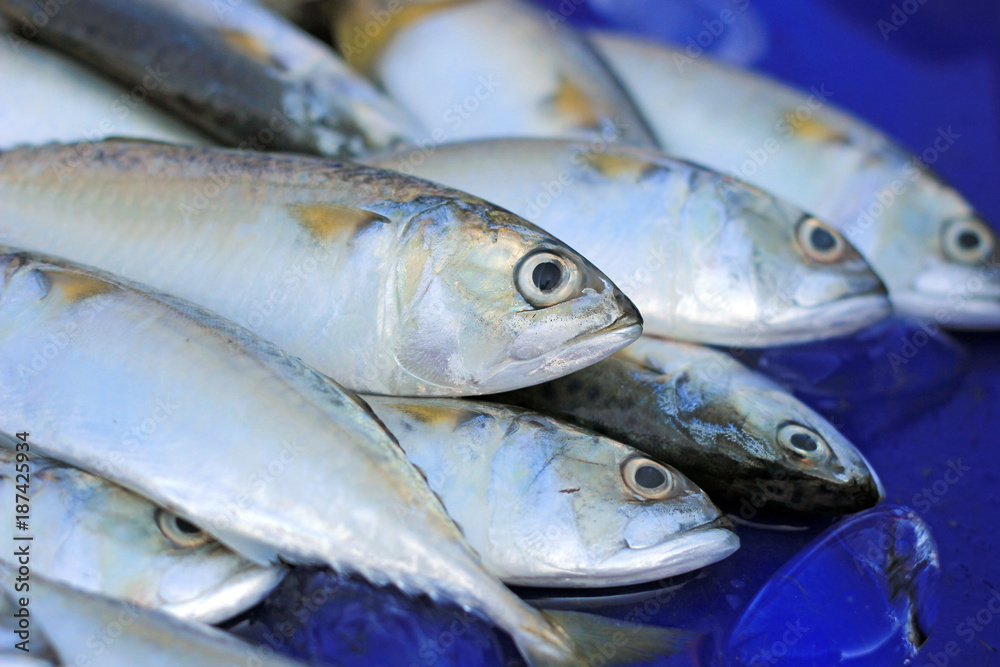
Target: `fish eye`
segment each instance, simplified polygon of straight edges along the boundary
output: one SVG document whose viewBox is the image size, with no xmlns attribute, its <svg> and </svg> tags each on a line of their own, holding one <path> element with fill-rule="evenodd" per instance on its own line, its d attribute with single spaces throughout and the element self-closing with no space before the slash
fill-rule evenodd
<svg viewBox="0 0 1000 667">
<path fill-rule="evenodd" d="M 667 498 L 673 494 L 676 486 L 674 476 L 665 466 L 648 458 L 636 456 L 626 460 L 622 467 L 622 476 L 627 487 L 634 493 L 646 500 L 657 500 Z"/>
<path fill-rule="evenodd" d="M 830 263 L 840 261 L 846 253 L 847 245 L 840 233 L 828 225 L 812 217 L 805 217 L 798 224 L 796 233 L 799 245 L 805 254 L 812 260 L 823 263 Z"/>
<path fill-rule="evenodd" d="M 951 220 L 946 223 L 942 231 L 943 236 L 942 240 L 943 248 L 946 257 L 953 261 L 970 264 L 975 264 L 983 261 L 993 254 L 995 247 L 995 237 L 993 231 L 979 220 L 971 217 Z"/>
<path fill-rule="evenodd" d="M 172 513 L 162 509 L 158 509 L 155 516 L 156 524 L 164 536 L 178 547 L 191 548 L 203 545 L 212 540 L 211 536 L 199 527 Z"/>
<path fill-rule="evenodd" d="M 518 264 L 515 270 L 515 283 L 518 290 L 527 302 L 535 308 L 546 308 L 565 301 L 577 293 L 582 282 L 582 270 L 576 263 L 560 255 L 550 251 L 540 251 L 525 256 Z"/>
<path fill-rule="evenodd" d="M 812 462 L 823 462 L 830 456 L 831 452 L 829 446 L 823 438 L 815 431 L 799 424 L 787 423 L 780 427 L 777 434 L 778 443 L 784 448 L 799 458 Z"/>
</svg>

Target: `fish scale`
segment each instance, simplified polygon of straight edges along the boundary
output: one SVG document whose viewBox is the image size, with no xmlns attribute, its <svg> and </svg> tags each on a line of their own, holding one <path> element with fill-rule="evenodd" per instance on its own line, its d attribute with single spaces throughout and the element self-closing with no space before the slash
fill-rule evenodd
<svg viewBox="0 0 1000 667">
<path fill-rule="evenodd" d="M 643 316 L 646 334 L 723 346 L 762 347 L 823 339 L 859 330 L 885 317 L 891 309 L 881 280 L 844 237 L 800 208 L 719 173 L 651 150 L 624 146 L 595 147 L 592 143 L 567 140 L 506 138 L 479 140 L 436 146 L 433 152 L 407 150 L 364 158 L 370 165 L 401 170 L 481 196 L 533 221 L 592 260 L 634 301 Z M 835 256 L 823 257 L 801 233 L 807 224 L 830 234 L 837 244 Z"/>
<path fill-rule="evenodd" d="M 356 573 L 377 585 L 392 584 L 404 592 L 452 602 L 487 618 L 508 633 L 532 666 L 575 665 L 624 626 L 601 617 L 534 610 L 487 572 L 418 470 L 366 404 L 302 362 L 238 326 L 178 298 L 145 290 L 126 280 L 49 257 L 9 251 L 0 260 L 0 432 L 30 431 L 33 451 L 100 474 L 196 524 L 244 557 L 265 565 L 279 562 L 321 564 L 346 573 Z M 631 664 L 650 652 L 670 654 L 692 639 L 686 632 L 633 626 L 629 644 L 621 649 L 619 664 Z M 177 395 L 177 408 L 167 421 L 132 443 L 121 437 L 119 427 L 148 418 L 152 399 Z M 74 325 L 73 337 L 40 371 L 23 372 L 34 351 Z M 84 316 L 99 298 L 100 307 L 88 322 Z"/>
<path fill-rule="evenodd" d="M 32 522 L 44 526 L 45 538 L 32 542 L 31 561 L 33 573 L 72 584 L 79 588 L 116 597 L 141 605 L 159 608 L 177 616 L 210 623 L 223 621 L 252 607 L 275 587 L 285 572 L 281 567 L 262 567 L 249 562 L 208 537 L 179 545 L 158 527 L 158 508 L 146 499 L 102 479 L 56 461 L 35 457 L 29 460 Z M 10 515 L 14 515 L 15 451 L 0 443 L 0 486 L 4 503 L 10 503 Z M 13 536 L 13 524 L 4 524 L 0 532 L 9 543 Z M 178 589 L 175 583 L 183 581 L 183 587 Z"/>
<path fill-rule="evenodd" d="M 667 153 L 740 177 L 809 211 L 837 228 L 863 255 L 886 284 L 896 311 L 960 329 L 991 329 L 1000 324 L 1000 273 L 996 270 L 1000 249 L 996 233 L 963 197 L 930 169 L 930 163 L 909 153 L 876 128 L 836 107 L 840 94 L 821 85 L 802 92 L 770 78 L 705 57 L 691 59 L 680 50 L 622 35 L 593 31 L 588 38 L 627 87 L 650 122 Z M 926 147 L 935 157 L 962 136 L 947 125 L 928 140 Z M 971 233 L 972 247 L 962 247 L 959 236 Z"/>
<path fill-rule="evenodd" d="M 420 130 L 418 124 L 364 78 L 345 64 L 331 48 L 255 2 L 218 3 L 213 0 L 77 0 L 58 4 L 58 11 L 46 13 L 47 21 L 32 23 L 33 16 L 47 7 L 32 0 L 2 0 L 0 12 L 16 25 L 29 24 L 38 40 L 79 59 L 129 87 L 141 89 L 143 97 L 162 106 L 226 145 L 344 157 L 411 143 Z"/>
<path fill-rule="evenodd" d="M 196 149 L 133 141 L 109 141 L 90 145 L 60 145 L 0 152 L 0 242 L 51 253 L 117 273 L 198 303 L 248 327 L 352 389 L 380 394 L 457 396 L 497 391 L 562 375 L 612 353 L 638 336 L 640 318 L 633 305 L 600 271 L 567 246 L 526 221 L 475 197 L 394 172 L 306 157 L 267 155 L 238 151 Z M 539 252 L 552 252 L 567 260 L 581 284 L 561 302 L 535 308 L 524 299 L 525 279 L 517 276 L 518 261 Z M 73 156 L 80 160 L 67 175 L 55 166 Z"/>
<path fill-rule="evenodd" d="M 598 432 L 632 446 L 653 458 L 674 466 L 711 494 L 716 501 L 755 514 L 760 510 L 817 514 L 843 514 L 871 507 L 885 497 L 880 480 L 862 454 L 825 419 L 766 378 L 746 368 L 729 355 L 716 349 L 644 336 L 609 359 L 555 381 L 495 396 L 495 400 L 536 410 Z M 812 458 L 783 444 L 782 431 L 799 427 L 818 443 L 822 456 Z"/>
</svg>

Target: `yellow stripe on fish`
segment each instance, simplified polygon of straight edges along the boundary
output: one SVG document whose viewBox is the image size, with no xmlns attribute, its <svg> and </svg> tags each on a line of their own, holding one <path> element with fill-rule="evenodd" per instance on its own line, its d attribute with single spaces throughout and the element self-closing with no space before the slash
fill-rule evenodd
<svg viewBox="0 0 1000 667">
<path fill-rule="evenodd" d="M 323 242 L 332 240 L 349 231 L 352 235 L 365 229 L 374 224 L 384 224 L 392 222 L 387 218 L 376 213 L 364 209 L 323 203 L 314 203 L 310 204 L 296 204 L 288 206 L 290 213 L 315 240 Z"/>
</svg>

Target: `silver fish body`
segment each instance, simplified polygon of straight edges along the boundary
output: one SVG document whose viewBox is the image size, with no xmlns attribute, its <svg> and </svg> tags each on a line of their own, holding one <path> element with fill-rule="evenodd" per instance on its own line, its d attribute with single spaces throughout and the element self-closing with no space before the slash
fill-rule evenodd
<svg viewBox="0 0 1000 667">
<path fill-rule="evenodd" d="M 6 445 L 0 445 L 0 503 L 11 516 L 15 516 L 15 485 L 29 480 L 31 517 L 35 537 L 31 545 L 31 572 L 85 590 L 168 612 L 182 618 L 209 623 L 222 622 L 256 605 L 279 583 L 285 571 L 280 567 L 261 567 L 242 558 L 198 528 L 128 490 L 70 466 L 40 457 L 24 462 Z M 16 545 L 13 521 L 0 528 L 0 538 Z"/>
<path fill-rule="evenodd" d="M 595 33 L 591 40 L 624 82 L 651 123 L 666 152 L 742 178 L 812 212 L 838 228 L 861 252 L 887 284 L 893 303 L 899 312 L 933 319 L 942 326 L 958 328 L 994 328 L 1000 325 L 1000 278 L 997 236 L 960 194 L 930 171 L 927 165 L 874 128 L 835 107 L 836 93 L 819 86 L 808 92 L 796 90 L 746 70 L 729 67 L 704 57 L 692 61 L 684 52 L 615 35 Z M 927 141 L 946 150 L 958 137 L 949 126 Z"/>
<path fill-rule="evenodd" d="M 612 437 L 682 471 L 715 499 L 750 519 L 759 513 L 844 514 L 871 507 L 884 498 L 884 490 L 876 473 L 858 449 L 821 416 L 763 376 L 746 368 L 726 353 L 708 348 L 645 336 L 610 359 L 556 381 L 502 395 L 493 398 L 556 416 Z"/>
<path fill-rule="evenodd" d="M 18 600 L 27 593 L 30 600 L 28 607 L 32 624 L 28 646 L 34 659 L 37 655 L 39 665 L 100 665 L 104 667 L 176 667 L 181 664 L 190 667 L 229 667 L 252 660 L 263 667 L 303 667 L 302 663 L 275 655 L 273 650 L 262 651 L 226 632 L 112 598 L 84 591 L 32 573 L 28 592 L 16 588 L 16 566 L 0 560 L 0 606 L 6 619 L 19 609 Z M 5 662 L 7 655 L 1 655 L 0 664 L 12 666 L 34 663 Z"/>
<path fill-rule="evenodd" d="M 0 150 L 22 145 L 36 145 L 54 142 L 96 141 L 111 136 L 150 139 L 190 145 L 201 145 L 209 143 L 206 137 L 138 99 L 146 97 L 143 91 L 129 90 L 106 80 L 66 57 L 11 34 L 12 26 L 0 18 L 0 35 L 9 36 L 0 41 L 0 79 L 4 86 L 4 94 L 0 100 Z"/>
<path fill-rule="evenodd" d="M 652 146 L 656 142 L 620 85 L 582 37 L 561 23 L 551 21 L 540 10 L 521 0 L 348 0 L 340 4 L 333 23 L 337 46 L 346 59 L 373 78 L 395 99 L 417 117 L 426 128 L 421 144 L 438 145 L 448 141 L 501 136 L 582 137 Z"/>
<path fill-rule="evenodd" d="M 60 4 L 58 10 L 38 26 L 33 18 L 40 7 L 31 0 L 1 0 L 0 10 L 13 24 L 47 44 L 81 60 L 134 88 L 224 144 L 262 150 L 290 151 L 335 156 L 348 156 L 405 144 L 415 137 L 420 126 L 338 57 L 331 48 L 251 0 L 222 4 L 208 0 L 77 0 Z"/>
<path fill-rule="evenodd" d="M 685 573 L 725 558 L 739 547 L 728 520 L 699 488 L 674 469 L 656 462 L 625 445 L 545 416 L 517 408 L 458 399 L 405 399 L 371 396 L 366 399 L 376 414 L 399 441 L 408 458 L 426 475 L 429 483 L 486 567 L 508 584 L 548 587 L 605 587 L 643 583 Z"/>
<path fill-rule="evenodd" d="M 391 584 L 405 592 L 447 600 L 485 617 L 510 634 L 531 665 L 572 665 L 621 628 L 606 619 L 537 611 L 521 601 L 484 568 L 423 478 L 363 401 L 294 358 L 242 328 L 180 299 L 140 289 L 126 281 L 59 260 L 13 251 L 0 258 L 0 432 L 29 431 L 33 451 L 93 471 L 144 496 L 202 529 L 257 563 L 314 563 L 361 576 L 378 585 Z M 635 628 L 632 643 L 622 650 L 677 650 L 678 633 L 659 629 Z M 43 357 L 43 368 L 32 367 L 36 352 L 55 344 L 59 353 Z M 142 434 L 128 437 L 137 424 Z"/>
<path fill-rule="evenodd" d="M 504 139 L 468 142 L 436 147 L 433 152 L 407 151 L 366 159 L 375 166 L 400 170 L 473 193 L 526 217 L 591 258 L 638 305 L 648 334 L 720 345 L 755 347 L 808 341 L 843 334 L 865 327 L 891 312 L 883 284 L 844 236 L 806 212 L 739 181 L 647 149 L 569 141 Z"/>
<path fill-rule="evenodd" d="M 351 389 L 389 395 L 460 395 L 496 392 L 557 377 L 609 355 L 638 337 L 641 319 L 633 305 L 596 267 L 552 236 L 504 210 L 463 193 L 390 172 L 312 158 L 129 142 L 104 142 L 0 152 L 0 242 L 54 254 L 119 274 L 197 303 L 242 324 Z M 559 281 L 544 292 L 534 282 L 539 264 L 556 272 Z"/>
</svg>

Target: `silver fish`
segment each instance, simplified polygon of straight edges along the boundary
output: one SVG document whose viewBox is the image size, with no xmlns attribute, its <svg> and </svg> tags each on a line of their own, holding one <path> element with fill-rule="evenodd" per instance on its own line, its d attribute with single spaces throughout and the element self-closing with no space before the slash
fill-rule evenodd
<svg viewBox="0 0 1000 667">
<path fill-rule="evenodd" d="M 426 129 L 420 144 L 437 145 L 447 141 L 498 136 L 539 136 L 582 137 L 652 146 L 656 141 L 615 78 L 582 38 L 559 21 L 554 22 L 533 5 L 519 0 L 347 0 L 335 4 L 334 33 L 339 50 L 348 61 L 371 77 L 420 120 Z"/>
<path fill-rule="evenodd" d="M 26 481 L 30 489 L 31 520 L 35 529 L 31 549 L 31 572 L 92 592 L 114 597 L 195 621 L 217 624 L 259 603 L 280 581 L 285 571 L 279 567 L 259 567 L 236 554 L 196 526 L 121 487 L 67 465 L 39 457 L 31 459 L 0 442 L 0 506 L 11 516 L 15 516 L 15 486 Z M 17 532 L 12 521 L 0 526 L 0 538 L 13 545 Z"/>
<path fill-rule="evenodd" d="M 668 153 L 738 176 L 812 212 L 838 228 L 861 252 L 887 284 L 893 304 L 902 313 L 933 319 L 942 326 L 958 328 L 995 328 L 1000 326 L 1000 272 L 997 268 L 1000 247 L 995 233 L 960 194 L 929 170 L 927 164 L 866 123 L 836 108 L 828 99 L 837 94 L 820 86 L 809 92 L 795 90 L 758 74 L 717 63 L 706 57 L 693 60 L 682 51 L 618 36 L 595 33 L 591 40 L 634 95 Z M 949 127 L 930 139 L 934 151 L 946 150 L 958 137 Z"/>
<path fill-rule="evenodd" d="M 0 79 L 4 87 L 4 95 L 0 99 L 0 150 L 28 144 L 43 144 L 55 141 L 94 141 L 113 136 L 151 139 L 191 145 L 201 145 L 209 143 L 204 136 L 144 102 L 146 92 L 126 89 L 100 77 L 70 59 L 18 37 L 12 33 L 13 27 L 0 18 Z"/>
<path fill-rule="evenodd" d="M 23 33 L 81 60 L 142 93 L 224 144 L 262 150 L 290 151 L 335 156 L 349 156 L 408 143 L 419 133 L 419 125 L 336 55 L 333 49 L 251 0 L 220 2 L 213 0 L 75 0 L 61 3 L 43 22 L 36 19 L 40 7 L 32 0 L 0 0 L 0 11 Z"/>
<path fill-rule="evenodd" d="M 750 370 L 725 353 L 713 349 L 644 336 L 612 358 L 554 382 L 491 398 L 558 416 L 628 444 L 654 458 L 677 467 L 715 499 L 739 510 L 745 520 L 763 511 L 814 514 L 844 514 L 872 507 L 886 496 L 877 474 L 859 451 L 826 420 L 765 377 Z"/>
<path fill-rule="evenodd" d="M 422 472 L 488 570 L 509 584 L 549 587 L 597 587 L 627 585 L 658 580 L 700 568 L 729 556 L 740 546 L 728 520 L 699 488 L 675 469 L 651 460 L 625 445 L 541 415 L 517 408 L 457 399 L 404 399 L 372 396 L 366 399 L 376 414 L 399 441 L 407 456 Z"/>
<path fill-rule="evenodd" d="M 0 611 L 7 625 L 20 608 L 19 600 L 27 595 L 31 626 L 27 647 L 36 662 L 7 662 L 8 655 L 0 656 L 0 665 L 99 665 L 103 667 L 178 667 L 229 667 L 247 663 L 251 659 L 262 667 L 304 667 L 302 663 L 278 656 L 269 648 L 261 650 L 225 632 L 126 602 L 84 591 L 31 573 L 27 589 L 18 588 L 16 565 L 0 560 Z"/>
<path fill-rule="evenodd" d="M 304 364 L 246 330 L 179 299 L 138 289 L 134 284 L 55 259 L 15 252 L 0 257 L 0 432 L 29 431 L 32 451 L 93 471 L 144 496 L 204 530 L 245 557 L 260 563 L 314 563 L 361 576 L 378 585 L 392 584 L 404 592 L 448 600 L 491 621 L 509 634 L 531 665 L 576 665 L 623 628 L 609 619 L 537 611 L 520 600 L 487 571 L 398 444 L 362 401 Z M 648 658 L 648 652 L 671 652 L 691 639 L 688 634 L 632 625 L 617 655 L 623 665 Z M 33 366 L 36 353 L 55 345 L 56 354 L 42 353 L 42 368 Z M 169 416 L 156 410 L 171 401 Z"/>
<path fill-rule="evenodd" d="M 460 395 L 496 392 L 558 377 L 608 356 L 639 336 L 641 319 L 633 305 L 598 269 L 563 243 L 525 221 L 476 197 L 394 173 L 311 158 L 128 142 L 95 143 L 0 152 L 0 242 L 59 255 L 123 275 L 193 301 L 242 324 L 353 390 L 390 395 Z"/>
<path fill-rule="evenodd" d="M 418 150 L 365 159 L 375 166 L 400 170 L 473 193 L 528 218 L 594 260 L 639 307 L 648 334 L 720 345 L 755 347 L 808 341 L 856 331 L 887 315 L 891 309 L 880 280 L 843 235 L 806 212 L 739 181 L 647 149 L 555 140 L 503 139 L 437 146 L 431 154 Z"/>
</svg>

